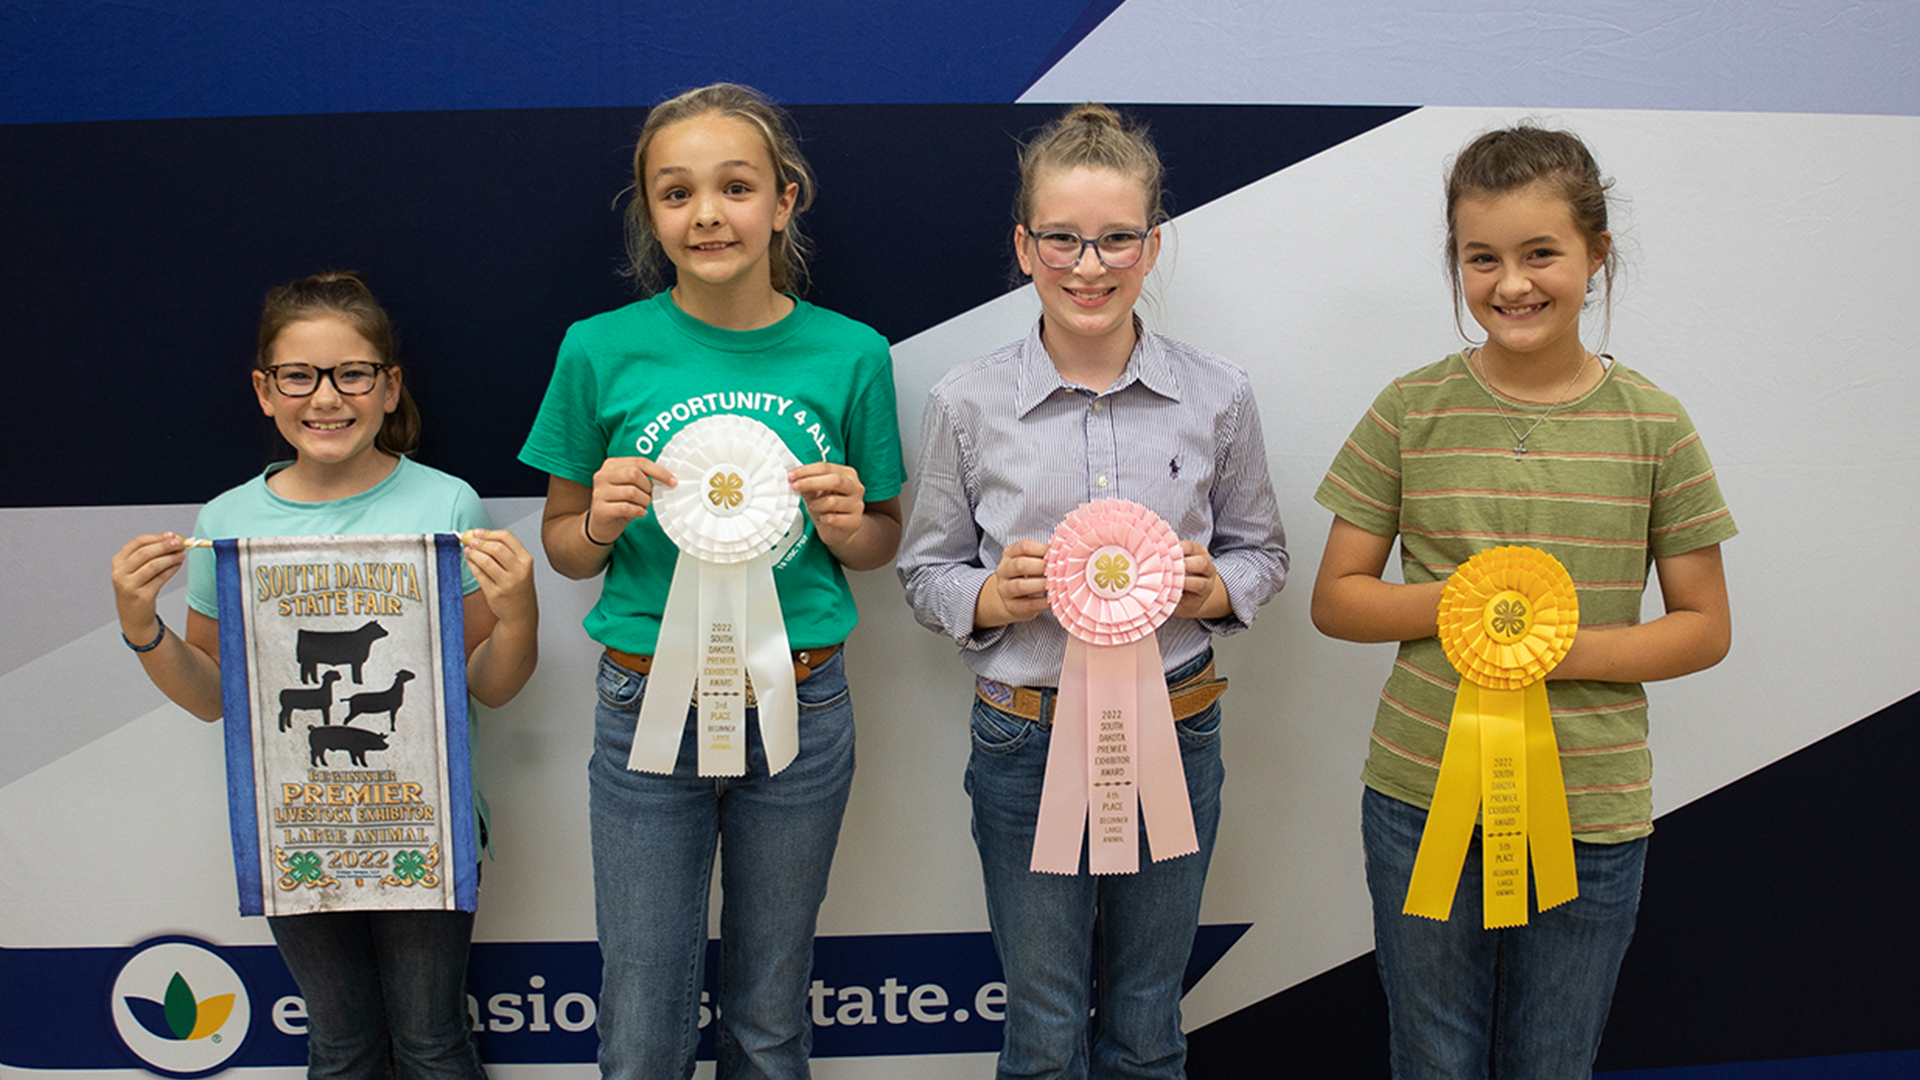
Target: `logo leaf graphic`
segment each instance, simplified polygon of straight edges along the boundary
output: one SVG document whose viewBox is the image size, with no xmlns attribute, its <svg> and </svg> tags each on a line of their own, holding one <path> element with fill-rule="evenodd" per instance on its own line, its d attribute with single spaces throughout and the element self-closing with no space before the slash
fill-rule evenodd
<svg viewBox="0 0 1920 1080">
<path fill-rule="evenodd" d="M 231 1014 L 236 1000 L 236 994 L 229 993 L 211 997 L 198 1004 L 199 1019 L 187 1039 L 200 1039 L 214 1034 L 224 1025 Z"/>
<path fill-rule="evenodd" d="M 149 1034 L 161 1039 L 173 1041 L 178 1038 L 169 1026 L 164 1006 L 161 1002 L 139 997 L 128 996 L 123 999 L 133 1017 Z"/>
<path fill-rule="evenodd" d="M 322 870 L 318 853 L 304 851 L 295 853 L 287 858 L 289 874 L 295 881 L 312 882 L 319 880 L 322 875 Z"/>
<path fill-rule="evenodd" d="M 177 971 L 168 984 L 164 1001 L 164 1006 L 166 1022 L 175 1039 L 185 1039 L 192 1033 L 196 1025 L 198 1010 L 191 988 L 182 975 Z"/>
<path fill-rule="evenodd" d="M 427 873 L 426 861 L 423 853 L 416 851 L 402 851 L 395 855 L 393 876 L 407 884 L 414 884 Z"/>
</svg>

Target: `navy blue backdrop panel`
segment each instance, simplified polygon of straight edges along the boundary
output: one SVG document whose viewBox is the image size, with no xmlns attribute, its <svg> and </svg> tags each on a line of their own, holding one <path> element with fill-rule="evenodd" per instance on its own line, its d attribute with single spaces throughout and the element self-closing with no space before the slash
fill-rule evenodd
<svg viewBox="0 0 1920 1080">
<path fill-rule="evenodd" d="M 1625 958 L 1596 1067 L 1599 1072 L 1780 1061 L 1782 1070 L 1741 1074 L 1804 1078 L 1793 1059 L 1845 1058 L 1829 1075 L 1857 1080 L 1915 1076 L 1916 1018 L 1920 1018 L 1920 931 L 1915 930 L 1910 852 L 1920 817 L 1911 794 L 1910 764 L 1920 753 L 1920 695 L 1912 696 L 1659 819 L 1648 853 L 1635 939 Z M 1188 1073 L 1196 1078 L 1267 1075 L 1277 1055 L 1295 1075 L 1363 1079 L 1388 1076 L 1386 1006 L 1370 952 L 1192 1033 Z"/>
<path fill-rule="evenodd" d="M 0 124 L 200 117 L 491 109 L 603 107 L 650 103 L 689 87 L 729 78 L 749 82 L 784 102 L 1012 102 L 1121 4 L 1121 0 L 948 0 L 939 4 L 806 3 L 742 4 L 721 11 L 699 4 L 608 3 L 603 0 L 409 0 L 333 0 L 315 5 L 269 4 L 251 0 L 154 0 L 133 4 L 80 0 L 11 0 L 0 8 Z"/>
<path fill-rule="evenodd" d="M 395 319 L 405 371 L 426 420 L 421 459 L 465 478 L 487 496 L 544 494 L 545 478 L 514 460 L 540 400 L 565 326 L 637 297 L 620 272 L 631 149 L 645 110 L 624 108 L 351 114 L 0 126 L 0 229 L 9 251 L 0 264 L 0 344 L 15 402 L 35 402 L 34 413 L 5 428 L 7 460 L 34 465 L 0 471 L 0 507 L 201 502 L 251 476 L 280 449 L 248 384 L 261 296 L 269 287 L 320 269 L 360 269 Z M 1011 218 L 1017 140 L 1059 112 L 1057 105 L 816 105 L 792 109 L 822 189 L 810 219 L 818 250 L 810 299 L 869 323 L 896 342 L 1000 295 L 1012 284 Z M 1173 211 L 1189 210 L 1408 112 L 1388 106 L 1133 106 L 1161 144 Z"/>
</svg>

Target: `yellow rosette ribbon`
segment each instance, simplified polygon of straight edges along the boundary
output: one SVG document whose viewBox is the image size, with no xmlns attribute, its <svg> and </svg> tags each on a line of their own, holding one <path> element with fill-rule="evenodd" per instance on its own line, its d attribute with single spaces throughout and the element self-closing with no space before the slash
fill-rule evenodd
<svg viewBox="0 0 1920 1080">
<path fill-rule="evenodd" d="M 1445 585 L 1438 613 L 1439 635 L 1448 659 L 1461 676 L 1435 792 L 1415 864 L 1403 913 L 1445 921 L 1449 916 L 1478 812 L 1483 811 L 1483 907 L 1485 928 L 1519 926 L 1528 923 L 1527 868 L 1529 853 L 1541 911 L 1578 897 L 1569 814 L 1544 679 L 1569 651 L 1578 626 L 1578 602 L 1571 576 L 1554 557 L 1531 547 L 1503 546 L 1481 552 L 1462 564 Z"/>
</svg>

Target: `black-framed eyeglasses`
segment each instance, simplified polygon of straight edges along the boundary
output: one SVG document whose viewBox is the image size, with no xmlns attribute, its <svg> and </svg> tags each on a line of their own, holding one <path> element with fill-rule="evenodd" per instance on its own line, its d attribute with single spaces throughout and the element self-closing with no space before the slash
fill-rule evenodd
<svg viewBox="0 0 1920 1080">
<path fill-rule="evenodd" d="M 293 398 L 310 396 L 317 391 L 322 378 L 330 382 L 341 396 L 361 396 L 373 391 L 377 385 L 379 373 L 391 365 L 379 362 L 348 362 L 325 368 L 299 363 L 272 365 L 265 369 L 266 376 L 283 396 Z"/>
<path fill-rule="evenodd" d="M 1087 249 L 1092 248 L 1101 265 L 1114 270 L 1128 270 L 1139 262 L 1151 231 L 1131 230 L 1112 230 L 1090 239 L 1068 230 L 1038 230 L 1030 227 L 1025 231 L 1033 238 L 1038 256 L 1042 264 L 1052 269 L 1063 270 L 1072 268 L 1082 260 Z"/>
</svg>

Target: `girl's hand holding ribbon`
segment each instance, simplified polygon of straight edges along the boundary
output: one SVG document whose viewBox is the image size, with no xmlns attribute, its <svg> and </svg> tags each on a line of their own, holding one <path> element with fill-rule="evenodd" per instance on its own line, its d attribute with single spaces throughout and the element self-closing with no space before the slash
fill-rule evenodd
<svg viewBox="0 0 1920 1080">
<path fill-rule="evenodd" d="M 1221 618 L 1231 612 L 1231 603 L 1224 584 L 1220 579 L 1216 567 L 1204 546 L 1193 540 L 1182 540 L 1180 545 L 1184 559 L 1185 575 L 1181 599 L 1172 613 L 1174 617 L 1201 619 Z"/>
<path fill-rule="evenodd" d="M 677 485 L 677 479 L 671 472 L 651 459 L 640 457 L 616 457 L 607 459 L 596 472 L 593 479 L 591 503 L 585 527 L 590 538 L 598 545 L 610 545 L 630 522 L 644 516 L 652 503 L 653 486 L 656 481 L 671 487 Z"/>
<path fill-rule="evenodd" d="M 993 574 L 983 585 L 976 604 L 975 625 L 983 628 L 1029 621 L 1048 609 L 1046 570 L 1047 543 L 1026 538 L 1006 546 Z"/>
<path fill-rule="evenodd" d="M 793 489 L 801 498 L 820 538 L 832 550 L 849 542 L 860 529 L 865 513 L 865 486 L 853 467 L 822 461 L 799 466 L 788 471 L 788 477 Z"/>
</svg>

